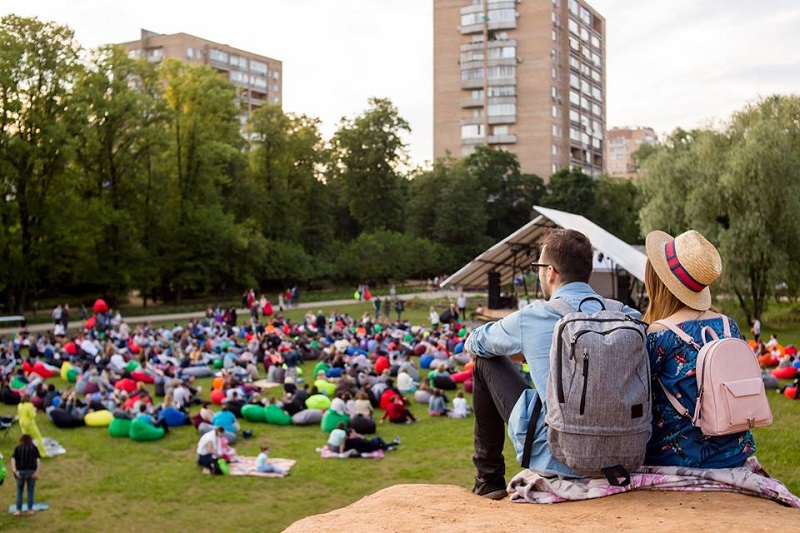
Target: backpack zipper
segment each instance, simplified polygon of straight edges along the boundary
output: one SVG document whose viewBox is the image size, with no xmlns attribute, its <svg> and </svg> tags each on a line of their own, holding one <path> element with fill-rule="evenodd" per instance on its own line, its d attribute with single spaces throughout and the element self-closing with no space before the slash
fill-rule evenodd
<svg viewBox="0 0 800 533">
<path fill-rule="evenodd" d="M 585 407 L 586 397 L 588 382 L 589 358 L 588 351 L 584 348 L 583 359 L 583 386 L 579 412 L 582 416 L 585 411 Z"/>
</svg>

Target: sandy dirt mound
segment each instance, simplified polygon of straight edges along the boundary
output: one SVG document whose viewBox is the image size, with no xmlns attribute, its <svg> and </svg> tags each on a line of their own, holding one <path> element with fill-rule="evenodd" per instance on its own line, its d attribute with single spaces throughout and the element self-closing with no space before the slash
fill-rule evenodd
<svg viewBox="0 0 800 533">
<path fill-rule="evenodd" d="M 389 487 L 336 511 L 308 517 L 291 525 L 286 532 L 316 532 L 345 531 L 349 533 L 365 532 L 500 531 L 553 532 L 594 531 L 692 532 L 721 531 L 726 533 L 788 530 L 795 527 L 800 517 L 798 510 L 783 507 L 769 500 L 730 493 L 680 493 L 640 491 L 586 501 L 544 505 L 513 503 L 508 500 L 496 502 L 474 496 L 466 489 L 450 485 L 417 485 L 406 484 Z"/>
</svg>

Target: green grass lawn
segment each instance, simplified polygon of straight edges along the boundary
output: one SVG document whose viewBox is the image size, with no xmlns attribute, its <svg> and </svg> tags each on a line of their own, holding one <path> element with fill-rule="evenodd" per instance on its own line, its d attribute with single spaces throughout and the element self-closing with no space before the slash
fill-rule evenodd
<svg viewBox="0 0 800 533">
<path fill-rule="evenodd" d="M 192 427 L 175 428 L 165 439 L 150 444 L 110 438 L 105 428 L 57 429 L 40 413 L 38 423 L 43 435 L 57 439 L 68 451 L 66 455 L 44 460 L 36 498 L 52 505 L 50 510 L 30 518 L 17 518 L 0 511 L 0 531 L 20 531 L 34 527 L 51 531 L 75 531 L 146 530 L 154 526 L 164 530 L 203 532 L 239 530 L 279 531 L 303 517 L 340 508 L 378 490 L 399 483 L 444 483 L 470 488 L 474 473 L 471 461 L 473 419 L 459 420 L 428 417 L 424 406 L 414 404 L 413 411 L 421 420 L 419 424 L 398 426 L 390 424 L 379 425 L 379 434 L 389 440 L 399 435 L 403 445 L 382 460 L 352 459 L 320 459 L 314 449 L 324 444 L 327 436 L 317 427 L 280 427 L 242 421 L 243 428 L 253 428 L 256 437 L 234 445 L 241 455 L 257 455 L 260 442 L 270 442 L 272 456 L 291 458 L 299 461 L 288 478 L 220 477 L 203 475 L 195 464 L 197 435 Z M 771 427 L 755 430 L 759 460 L 772 475 L 785 482 L 792 491 L 800 494 L 800 455 L 795 438 L 800 432 L 800 404 L 771 392 L 769 396 L 775 420 Z M 407 307 L 406 315 L 416 324 L 426 324 L 429 302 L 418 302 Z M 12 504 L 16 495 L 13 478 L 0 487 L 0 508 Z M 4 439 L 0 436 L 0 451 L 8 458 L 20 435 L 18 426 Z M 356 316 L 372 308 L 370 303 L 352 304 L 340 309 Z M 510 443 L 505 447 L 509 475 L 517 472 Z M 14 414 L 14 408 L 0 404 L 0 415 Z M 211 380 L 201 380 L 206 398 Z M 296 319 L 303 311 L 290 311 Z M 304 366 L 309 373 L 313 362 Z"/>
</svg>

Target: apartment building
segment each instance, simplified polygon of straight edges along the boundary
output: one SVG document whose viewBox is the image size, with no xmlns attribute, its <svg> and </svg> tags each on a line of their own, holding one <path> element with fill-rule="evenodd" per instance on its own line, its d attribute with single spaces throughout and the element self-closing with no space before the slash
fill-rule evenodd
<svg viewBox="0 0 800 533">
<path fill-rule="evenodd" d="M 606 151 L 607 171 L 609 176 L 615 178 L 634 178 L 637 174 L 637 169 L 632 156 L 643 144 L 654 144 L 658 142 L 657 136 L 652 128 L 642 127 L 625 127 L 623 128 L 613 128 L 607 131 Z"/>
<path fill-rule="evenodd" d="M 599 176 L 605 169 L 604 147 L 606 107 L 605 42 L 605 19 L 583 0 L 434 0 L 434 158 L 469 155 L 477 145 L 505 149 L 516 155 L 524 172 L 536 174 L 545 179 L 561 168 L 579 167 L 591 176 Z"/>
<path fill-rule="evenodd" d="M 140 40 L 121 43 L 131 57 L 144 58 L 153 62 L 159 62 L 166 58 L 176 58 L 189 63 L 204 64 L 213 68 L 241 89 L 240 100 L 242 111 L 240 118 L 243 125 L 251 111 L 266 104 L 282 104 L 282 62 L 271 58 L 184 33 L 180 33 L 165 35 L 142 29 Z"/>
</svg>

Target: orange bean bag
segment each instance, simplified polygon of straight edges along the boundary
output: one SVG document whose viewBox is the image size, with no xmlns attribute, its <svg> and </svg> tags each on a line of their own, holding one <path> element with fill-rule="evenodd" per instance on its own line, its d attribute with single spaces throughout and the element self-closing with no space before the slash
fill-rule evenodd
<svg viewBox="0 0 800 533">
<path fill-rule="evenodd" d="M 210 393 L 210 398 L 213 403 L 218 404 L 222 404 L 222 403 L 226 396 L 225 392 L 221 390 L 215 390 Z"/>
<path fill-rule="evenodd" d="M 220 377 L 218 377 L 213 380 L 212 385 L 212 390 L 217 391 L 215 390 L 220 390 L 223 388 L 224 384 L 224 378 Z"/>
<path fill-rule="evenodd" d="M 768 353 L 763 355 L 758 359 L 760 366 L 765 367 L 769 367 L 777 365 L 778 361 L 776 359 L 771 353 Z"/>
<path fill-rule="evenodd" d="M 469 361 L 463 366 L 464 370 L 469 370 L 473 369 L 474 365 L 474 361 Z"/>
<path fill-rule="evenodd" d="M 793 367 L 786 367 L 782 368 L 778 368 L 774 369 L 770 372 L 773 377 L 780 379 L 793 379 L 798 374 L 798 369 Z"/>
</svg>

